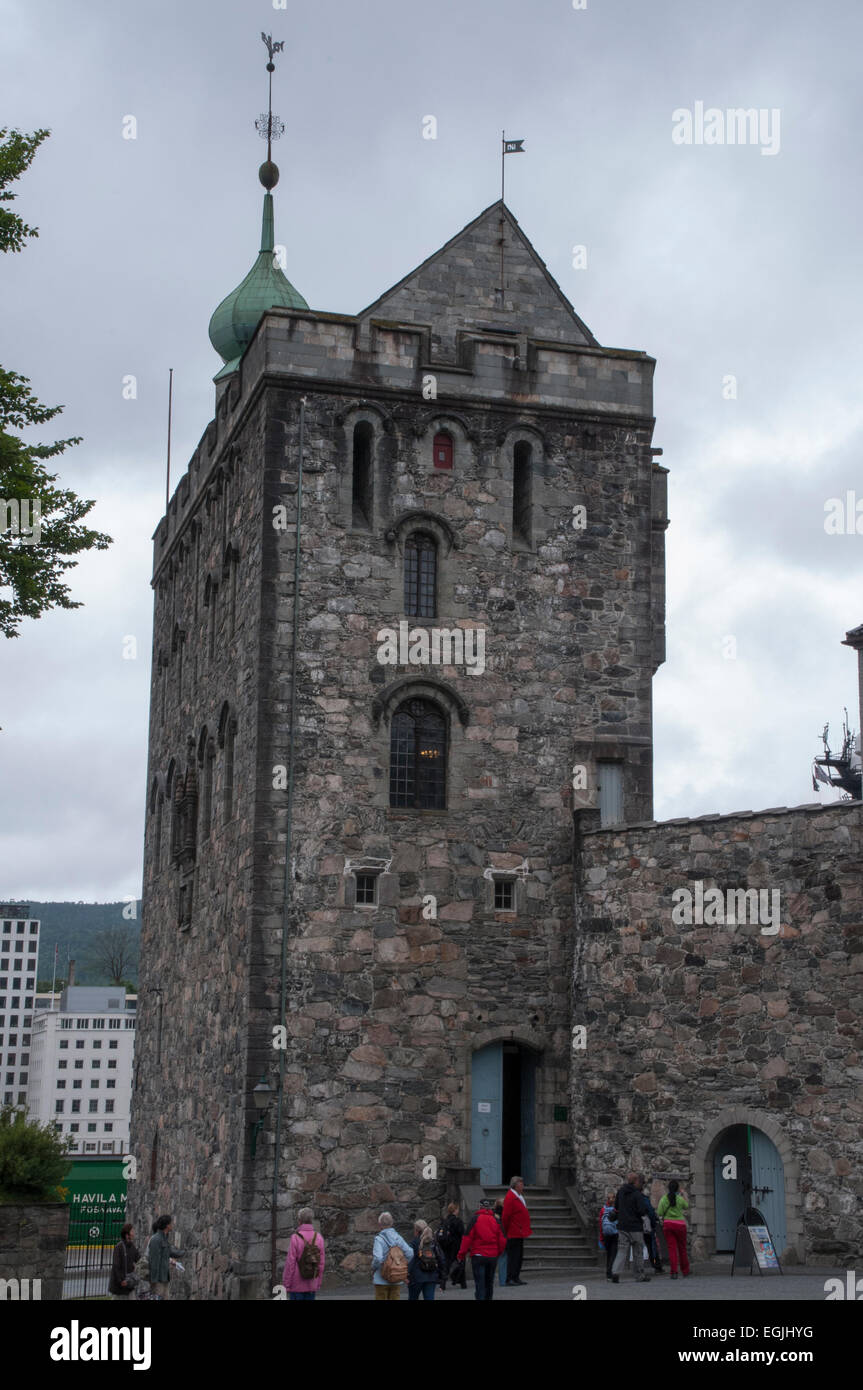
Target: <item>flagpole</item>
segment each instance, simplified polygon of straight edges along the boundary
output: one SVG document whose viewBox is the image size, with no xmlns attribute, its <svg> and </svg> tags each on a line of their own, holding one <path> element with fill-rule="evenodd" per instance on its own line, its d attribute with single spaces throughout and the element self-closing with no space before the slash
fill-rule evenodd
<svg viewBox="0 0 863 1390">
<path fill-rule="evenodd" d="M 173 367 L 169 371 L 168 427 L 167 434 L 166 484 L 166 516 L 168 511 L 170 499 L 170 476 L 172 409 L 172 399 Z"/>
<path fill-rule="evenodd" d="M 505 130 L 502 130 L 501 159 L 501 202 L 505 201 Z"/>
<path fill-rule="evenodd" d="M 55 986 L 56 978 L 56 973 L 58 953 L 58 943 L 55 943 L 54 959 L 52 980 L 51 1001 L 50 1007 L 53 1011 L 54 1005 Z"/>
<path fill-rule="evenodd" d="M 500 286 L 501 308 L 505 305 L 504 279 L 504 235 L 505 227 L 504 218 L 505 176 L 505 161 L 506 145 L 505 130 L 502 130 L 501 159 L 501 200 L 500 223 Z"/>
</svg>

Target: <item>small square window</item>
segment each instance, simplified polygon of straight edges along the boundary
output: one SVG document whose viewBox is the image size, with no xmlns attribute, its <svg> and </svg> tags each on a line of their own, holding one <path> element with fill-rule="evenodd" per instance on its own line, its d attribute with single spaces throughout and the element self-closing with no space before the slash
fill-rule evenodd
<svg viewBox="0 0 863 1390">
<path fill-rule="evenodd" d="M 361 873 L 356 875 L 356 905 L 375 905 L 377 901 L 377 875 Z"/>
<path fill-rule="evenodd" d="M 494 881 L 494 907 L 496 911 L 514 911 L 514 882 L 511 878 Z"/>
</svg>

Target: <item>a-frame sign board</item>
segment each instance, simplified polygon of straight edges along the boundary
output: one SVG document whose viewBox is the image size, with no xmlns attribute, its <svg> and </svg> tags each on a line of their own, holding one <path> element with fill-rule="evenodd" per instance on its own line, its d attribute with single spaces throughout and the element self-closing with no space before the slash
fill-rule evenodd
<svg viewBox="0 0 863 1390">
<path fill-rule="evenodd" d="M 767 1225 L 748 1225 L 741 1222 L 737 1227 L 735 1248 L 732 1260 L 732 1277 L 735 1271 L 735 1265 L 748 1265 L 751 1276 L 754 1264 L 758 1267 L 760 1276 L 767 1270 L 776 1270 L 783 1274 Z"/>
</svg>

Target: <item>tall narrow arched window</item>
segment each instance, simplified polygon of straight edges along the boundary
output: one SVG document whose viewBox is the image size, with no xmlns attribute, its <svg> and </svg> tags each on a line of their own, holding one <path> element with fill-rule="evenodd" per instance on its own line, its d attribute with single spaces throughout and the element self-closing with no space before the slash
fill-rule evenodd
<svg viewBox="0 0 863 1390">
<path fill-rule="evenodd" d="M 512 519 L 513 535 L 525 543 L 530 543 L 531 523 L 531 495 L 532 445 L 525 441 L 517 441 L 513 451 L 513 506 Z"/>
<path fill-rule="evenodd" d="M 152 819 L 152 840 L 151 861 L 153 874 L 157 875 L 161 869 L 163 806 L 165 801 L 157 779 L 153 783 L 151 794 L 150 810 Z"/>
<path fill-rule="evenodd" d="M 207 609 L 208 656 L 210 660 L 214 659 L 217 619 L 218 584 L 209 575 L 205 585 L 204 604 Z"/>
<path fill-rule="evenodd" d="M 234 770 L 236 721 L 227 703 L 223 706 L 219 726 L 219 744 L 223 751 L 222 780 L 222 795 L 223 819 L 226 823 L 234 817 Z"/>
<path fill-rule="evenodd" d="M 182 702 L 183 684 L 183 651 L 185 639 L 185 632 L 175 623 L 172 642 L 172 652 L 176 661 L 177 696 L 178 702 Z"/>
<path fill-rule="evenodd" d="M 433 445 L 433 464 L 435 469 L 452 470 L 453 466 L 453 438 L 447 431 L 440 431 L 434 436 Z"/>
<path fill-rule="evenodd" d="M 412 699 L 402 704 L 392 718 L 390 760 L 390 806 L 394 808 L 446 809 L 446 766 L 447 744 L 446 720 L 436 705 L 426 700 Z"/>
<path fill-rule="evenodd" d="M 373 466 L 372 462 L 373 430 L 370 422 L 362 421 L 355 425 L 353 433 L 352 484 L 352 520 L 354 526 L 370 527 L 372 523 L 373 505 Z"/>
<path fill-rule="evenodd" d="M 232 638 L 235 634 L 236 622 L 238 565 L 238 551 L 233 545 L 228 548 L 226 557 L 227 575 L 229 590 L 229 634 Z"/>
<path fill-rule="evenodd" d="M 437 545 L 433 537 L 425 532 L 412 532 L 405 541 L 404 575 L 404 608 L 407 616 L 434 617 L 436 612 Z"/>
<path fill-rule="evenodd" d="M 209 836 L 211 823 L 212 801 L 213 767 L 215 751 L 212 738 L 208 737 L 207 728 L 202 731 L 199 742 L 198 757 L 200 768 L 200 810 L 199 817 L 200 837 L 202 841 Z"/>
<path fill-rule="evenodd" d="M 168 861 L 172 863 L 178 853 L 179 839 L 179 813 L 176 796 L 178 776 L 176 764 L 173 759 L 170 763 L 166 780 L 166 800 L 169 816 L 169 826 Z"/>
</svg>

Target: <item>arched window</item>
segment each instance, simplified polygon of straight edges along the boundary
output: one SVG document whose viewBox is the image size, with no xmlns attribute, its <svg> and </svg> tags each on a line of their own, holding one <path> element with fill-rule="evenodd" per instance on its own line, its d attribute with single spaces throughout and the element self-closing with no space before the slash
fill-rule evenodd
<svg viewBox="0 0 863 1390">
<path fill-rule="evenodd" d="M 352 520 L 354 526 L 370 527 L 372 523 L 373 495 L 373 473 L 372 460 L 373 430 L 370 422 L 362 421 L 355 425 L 353 435 L 352 494 Z"/>
<path fill-rule="evenodd" d="M 223 818 L 227 824 L 234 816 L 234 768 L 236 720 L 232 714 L 229 706 L 226 702 L 222 709 L 219 726 L 219 744 L 223 751 L 222 786 Z"/>
<path fill-rule="evenodd" d="M 153 819 L 152 824 L 151 861 L 153 874 L 157 875 L 161 868 L 161 848 L 164 798 L 156 778 L 153 783 L 151 792 L 150 811 Z"/>
<path fill-rule="evenodd" d="M 513 458 L 513 502 L 512 523 L 514 536 L 526 543 L 530 543 L 531 519 L 531 467 L 532 445 L 525 441 L 519 441 L 514 445 Z"/>
<path fill-rule="evenodd" d="M 408 616 L 434 617 L 436 612 L 437 545 L 432 535 L 418 531 L 410 534 L 405 543 L 404 578 L 404 602 L 405 612 Z"/>
<path fill-rule="evenodd" d="M 208 610 L 208 655 L 210 660 L 214 659 L 217 618 L 218 585 L 209 575 L 205 586 L 204 603 Z"/>
<path fill-rule="evenodd" d="M 172 644 L 172 652 L 176 659 L 177 683 L 177 694 L 178 702 L 182 703 L 183 681 L 183 650 L 185 639 L 185 632 L 175 623 Z"/>
<path fill-rule="evenodd" d="M 175 799 L 176 765 L 173 759 L 169 766 L 166 781 L 166 801 L 168 806 L 170 821 L 170 834 L 168 850 L 169 862 L 175 858 L 179 841 L 179 819 Z"/>
<path fill-rule="evenodd" d="M 390 806 L 396 808 L 446 809 L 446 720 L 436 705 L 426 700 L 412 699 L 400 706 L 391 721 Z"/>
<path fill-rule="evenodd" d="M 215 751 L 212 738 L 208 737 L 207 729 L 204 728 L 199 739 L 198 760 L 201 769 L 200 780 L 200 813 L 199 817 L 200 837 L 202 841 L 209 836 L 211 821 L 213 770 L 213 766 Z"/>
<path fill-rule="evenodd" d="M 434 436 L 433 445 L 433 461 L 435 469 L 453 470 L 453 438 L 447 431 L 440 431 Z"/>
</svg>

